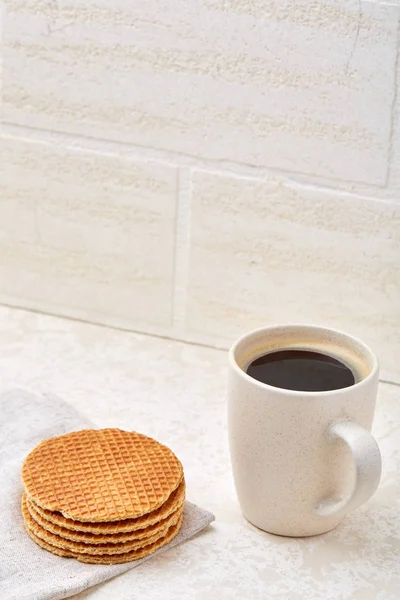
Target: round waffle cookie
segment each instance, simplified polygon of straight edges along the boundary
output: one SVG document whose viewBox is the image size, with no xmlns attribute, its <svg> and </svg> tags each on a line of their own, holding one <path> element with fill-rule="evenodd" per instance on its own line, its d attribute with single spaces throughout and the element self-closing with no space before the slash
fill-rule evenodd
<svg viewBox="0 0 400 600">
<path fill-rule="evenodd" d="M 59 556 L 71 558 L 76 558 L 79 562 L 95 564 L 103 564 L 108 565 L 125 563 L 141 559 L 153 553 L 160 548 L 172 541 L 178 535 L 182 522 L 182 515 L 177 524 L 171 527 L 165 536 L 153 543 L 136 550 L 131 551 L 124 554 L 108 555 L 99 555 L 79 554 L 56 547 L 39 538 L 31 531 L 26 527 L 27 532 L 34 542 L 42 548 L 50 552 Z"/>
<path fill-rule="evenodd" d="M 170 449 L 153 439 L 138 433 L 114 429 L 93 430 L 87 429 L 51 438 L 40 443 L 27 457 L 22 468 L 22 479 L 28 498 L 44 509 L 60 512 L 65 518 L 83 522 L 96 522 L 117 521 L 125 519 L 135 519 L 153 511 L 163 505 L 182 480 L 183 470 L 180 462 Z"/>
<path fill-rule="evenodd" d="M 164 537 L 169 529 L 177 524 L 182 515 L 183 509 L 181 508 L 174 514 L 169 527 L 165 528 L 161 526 L 154 532 L 145 538 L 141 537 L 136 539 L 121 543 L 110 543 L 92 544 L 68 540 L 59 535 L 51 533 L 45 529 L 36 521 L 29 511 L 26 500 L 25 494 L 22 500 L 22 512 L 26 528 L 38 538 L 52 546 L 78 554 L 103 555 L 125 554 L 141 548 L 155 543 L 160 539 Z"/>
<path fill-rule="evenodd" d="M 183 478 L 176 490 L 174 490 L 165 503 L 155 510 L 136 519 L 127 519 L 119 521 L 94 523 L 86 522 L 82 522 L 66 518 L 59 512 L 55 512 L 42 508 L 33 501 L 28 499 L 28 507 L 31 508 L 47 522 L 71 531 L 81 533 L 86 532 L 90 534 L 103 535 L 121 534 L 125 532 L 130 533 L 140 529 L 145 529 L 165 519 L 182 506 L 185 500 L 185 482 Z M 45 527 L 51 531 L 50 527 Z"/>
<path fill-rule="evenodd" d="M 129 532 L 106 534 L 97 534 L 75 531 L 64 528 L 49 522 L 40 515 L 33 504 L 27 500 L 25 493 L 23 499 L 23 507 L 25 503 L 31 517 L 36 523 L 50 534 L 69 541 L 91 545 L 114 544 L 124 544 L 128 542 L 136 542 L 140 540 L 144 540 L 144 545 L 150 542 L 146 541 L 155 535 L 164 535 L 169 528 L 177 522 L 178 518 L 182 511 L 182 505 L 173 513 L 164 519 L 150 526 L 143 529 L 139 529 Z M 49 538 L 43 538 L 54 545 L 58 545 Z"/>
</svg>

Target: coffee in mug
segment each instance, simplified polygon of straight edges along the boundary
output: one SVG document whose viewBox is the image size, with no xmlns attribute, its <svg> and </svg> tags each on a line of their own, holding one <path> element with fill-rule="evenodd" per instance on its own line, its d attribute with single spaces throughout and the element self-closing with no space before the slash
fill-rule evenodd
<svg viewBox="0 0 400 600">
<path fill-rule="evenodd" d="M 325 391 L 344 388 L 355 384 L 360 378 L 355 368 L 332 356 L 309 350 L 290 349 L 275 351 L 265 354 L 251 362 L 246 371 L 253 378 L 270 385 L 286 389 L 302 391 Z"/>
<path fill-rule="evenodd" d="M 335 527 L 347 513 L 368 500 L 378 486 L 381 472 L 381 459 L 377 444 L 370 432 L 374 412 L 378 382 L 378 362 L 371 350 L 359 340 L 342 332 L 315 326 L 290 325 L 263 328 L 245 335 L 234 344 L 229 354 L 230 362 L 228 400 L 228 419 L 231 459 L 236 489 L 243 513 L 250 522 L 268 532 L 289 536 L 305 536 L 323 533 Z"/>
</svg>

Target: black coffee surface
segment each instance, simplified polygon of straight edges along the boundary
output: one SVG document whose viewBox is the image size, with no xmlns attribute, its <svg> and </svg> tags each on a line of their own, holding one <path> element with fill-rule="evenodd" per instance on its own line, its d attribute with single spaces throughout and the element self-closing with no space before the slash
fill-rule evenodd
<svg viewBox="0 0 400 600">
<path fill-rule="evenodd" d="M 259 381 L 275 387 L 291 390 L 304 391 L 326 391 L 344 388 L 354 385 L 355 379 L 352 371 L 345 364 L 334 358 L 321 353 L 311 351 L 294 349 L 273 352 L 263 355 L 252 362 L 247 369 L 247 374 Z"/>
</svg>

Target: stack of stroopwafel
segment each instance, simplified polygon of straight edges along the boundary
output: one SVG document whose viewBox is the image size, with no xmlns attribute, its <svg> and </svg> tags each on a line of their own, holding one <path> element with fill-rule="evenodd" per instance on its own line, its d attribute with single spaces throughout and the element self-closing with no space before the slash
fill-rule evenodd
<svg viewBox="0 0 400 600">
<path fill-rule="evenodd" d="M 179 531 L 181 525 L 185 495 L 185 484 L 182 465 L 170 449 L 153 439 L 137 433 L 115 429 L 93 430 L 88 429 L 59 436 L 41 442 L 27 457 L 22 468 L 22 479 L 25 490 L 22 500 L 22 512 L 27 533 L 41 547 L 55 554 L 66 557 L 73 557 L 82 562 L 102 564 L 112 564 L 128 562 L 147 556 L 173 539 Z"/>
</svg>

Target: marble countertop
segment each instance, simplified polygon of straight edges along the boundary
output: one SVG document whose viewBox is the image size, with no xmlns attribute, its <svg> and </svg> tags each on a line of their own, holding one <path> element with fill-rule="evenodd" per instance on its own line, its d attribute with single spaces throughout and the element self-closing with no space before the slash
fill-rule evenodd
<svg viewBox="0 0 400 600">
<path fill-rule="evenodd" d="M 400 589 L 400 387 L 381 382 L 373 431 L 380 445 L 383 458 L 383 477 L 378 491 L 366 505 L 348 516 L 337 529 L 324 535 L 305 539 L 280 538 L 257 530 L 242 517 L 235 494 L 230 467 L 227 438 L 225 399 L 227 357 L 225 352 L 213 349 L 0 307 L 0 391 L 20 387 L 36 392 L 52 392 L 61 396 L 100 427 L 118 427 L 136 430 L 154 437 L 170 446 L 184 463 L 188 499 L 214 512 L 216 522 L 195 538 L 102 585 L 75 596 L 81 600 L 131 600 L 135 598 L 162 599 L 229 600 L 236 598 L 247 600 L 276 598 L 287 600 L 398 600 Z"/>
</svg>

